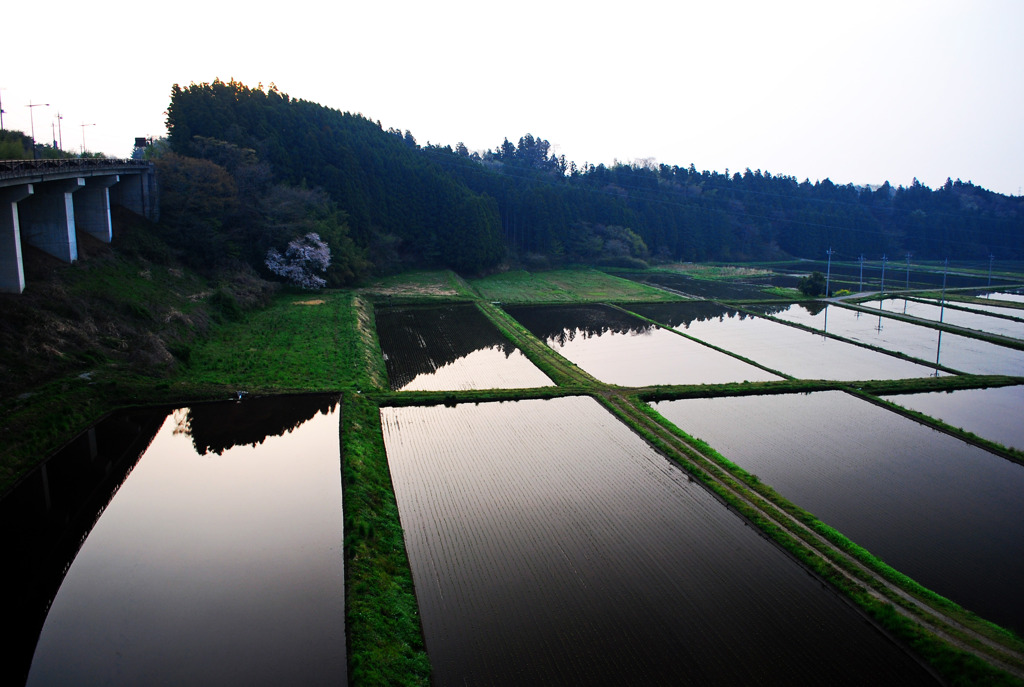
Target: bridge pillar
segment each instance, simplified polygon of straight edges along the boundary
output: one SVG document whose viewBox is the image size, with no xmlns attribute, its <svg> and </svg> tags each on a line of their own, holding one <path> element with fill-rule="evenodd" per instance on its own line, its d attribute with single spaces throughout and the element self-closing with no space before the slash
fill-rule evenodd
<svg viewBox="0 0 1024 687">
<path fill-rule="evenodd" d="M 0 189 L 0 292 L 21 294 L 24 290 L 25 284 L 21 245 L 21 237 L 18 208 L 18 203 L 31 195 L 33 191 L 33 184 L 24 184 Z"/>
<path fill-rule="evenodd" d="M 74 262 L 78 259 L 78 250 L 75 229 L 74 205 L 72 199 L 72 194 L 85 186 L 85 178 L 77 178 L 37 184 L 33 195 L 18 205 L 23 236 L 30 244 L 59 259 L 69 263 Z"/>
<path fill-rule="evenodd" d="M 156 199 L 155 175 L 151 169 L 145 172 L 136 174 L 120 174 L 121 181 L 111 188 L 110 193 L 112 202 L 152 221 L 158 221 L 158 211 Z"/>
<path fill-rule="evenodd" d="M 119 176 L 115 175 L 86 178 L 85 186 L 77 191 L 74 197 L 74 221 L 77 229 L 87 233 L 106 243 L 110 243 L 112 238 L 110 207 L 109 188 L 119 182 Z"/>
</svg>

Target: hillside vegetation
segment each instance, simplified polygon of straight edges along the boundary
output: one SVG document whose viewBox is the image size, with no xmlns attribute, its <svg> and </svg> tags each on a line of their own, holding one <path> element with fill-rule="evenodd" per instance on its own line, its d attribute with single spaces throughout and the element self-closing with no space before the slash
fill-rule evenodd
<svg viewBox="0 0 1024 687">
<path fill-rule="evenodd" d="M 1024 259 L 1024 199 L 996 194 L 967 182 L 949 180 L 935 191 L 916 181 L 909 187 L 837 185 L 828 179 L 813 182 L 760 170 L 722 173 L 646 161 L 608 166 L 575 163 L 552 154 L 550 142 L 526 133 L 515 144 L 506 139 L 493 150 L 471 152 L 462 144 L 420 146 L 411 132 L 388 129 L 359 114 L 344 113 L 267 88 L 217 81 L 173 88 L 167 117 L 169 147 L 174 154 L 205 161 L 201 170 L 224 187 L 221 229 L 234 238 L 241 226 L 252 241 L 228 241 L 258 267 L 261 252 L 296 233 L 278 222 L 262 223 L 274 231 L 252 231 L 254 223 L 240 215 L 275 201 L 266 188 L 319 189 L 315 204 L 336 230 L 330 242 L 340 265 L 332 284 L 350 283 L 371 272 L 386 273 L 414 267 L 447 267 L 463 273 L 485 272 L 507 264 L 534 268 L 575 263 L 636 268 L 652 261 L 754 260 L 790 257 L 821 259 L 831 247 L 837 259 L 913 253 L 916 259 Z"/>
</svg>

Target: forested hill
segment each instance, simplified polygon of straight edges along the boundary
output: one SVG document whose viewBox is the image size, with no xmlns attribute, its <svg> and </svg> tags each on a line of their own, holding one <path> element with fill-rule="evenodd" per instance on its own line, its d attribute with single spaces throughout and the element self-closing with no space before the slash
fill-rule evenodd
<svg viewBox="0 0 1024 687">
<path fill-rule="evenodd" d="M 227 166 L 224 150 L 246 151 L 260 164 L 267 163 L 276 181 L 295 187 L 321 188 L 347 219 L 351 246 L 379 270 L 444 265 L 466 273 L 490 269 L 507 259 L 534 266 L 572 262 L 632 265 L 651 260 L 742 260 L 796 257 L 821 258 L 830 247 L 842 258 L 914 255 L 918 259 L 1024 259 L 1024 198 L 999 195 L 958 179 L 933 190 L 915 181 L 910 187 L 855 187 L 748 170 L 734 174 L 703 171 L 690 167 L 644 164 L 581 167 L 551 154 L 549 142 L 529 135 L 482 153 L 471 153 L 463 146 L 419 146 L 409 131 L 386 130 L 369 119 L 289 97 L 273 88 L 249 88 L 233 81 L 173 87 L 167 120 L 171 150 Z M 356 260 L 345 272 L 350 278 L 368 265 Z"/>
</svg>

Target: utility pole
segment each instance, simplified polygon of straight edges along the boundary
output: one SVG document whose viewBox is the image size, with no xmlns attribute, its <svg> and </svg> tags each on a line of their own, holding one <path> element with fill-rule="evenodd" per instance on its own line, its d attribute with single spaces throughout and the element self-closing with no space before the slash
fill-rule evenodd
<svg viewBox="0 0 1024 687">
<path fill-rule="evenodd" d="M 992 273 L 992 269 L 994 257 L 994 255 L 990 253 L 989 260 L 988 286 L 991 286 Z"/>
<path fill-rule="evenodd" d="M 859 292 L 863 292 L 863 271 L 864 257 L 862 253 L 859 258 L 860 268 L 860 281 Z"/>
<path fill-rule="evenodd" d="M 40 106 L 49 106 L 49 103 L 37 104 L 33 104 L 30 98 L 30 102 L 27 106 L 30 110 L 30 119 L 32 138 L 32 144 L 33 160 L 37 159 L 36 144 L 34 133 L 34 123 L 33 108 Z"/>
<path fill-rule="evenodd" d="M 909 275 L 910 259 L 912 255 L 912 252 L 907 252 L 905 257 L 906 259 L 906 286 L 905 288 L 909 290 Z"/>
<path fill-rule="evenodd" d="M 948 268 L 948 258 L 946 258 L 944 262 L 943 284 L 942 289 L 942 294 L 940 302 L 940 318 L 939 322 L 942 323 L 944 315 L 944 299 L 946 287 L 946 283 Z"/>
<path fill-rule="evenodd" d="M 880 288 L 880 299 L 884 292 L 884 280 L 887 258 L 885 254 L 883 254 L 882 263 L 881 283 Z"/>
<path fill-rule="evenodd" d="M 94 123 L 81 123 L 82 131 L 82 155 L 84 156 L 86 148 L 85 143 L 85 127 L 97 125 Z"/>
<path fill-rule="evenodd" d="M 826 251 L 828 258 L 827 269 L 825 294 L 826 298 L 830 297 L 829 285 L 830 281 L 830 269 L 831 257 L 834 253 L 831 247 Z"/>
<path fill-rule="evenodd" d="M 63 158 L 62 130 L 61 125 L 61 121 L 64 117 L 58 112 L 56 116 L 57 121 L 58 139 L 58 148 L 60 152 L 60 157 Z"/>
</svg>

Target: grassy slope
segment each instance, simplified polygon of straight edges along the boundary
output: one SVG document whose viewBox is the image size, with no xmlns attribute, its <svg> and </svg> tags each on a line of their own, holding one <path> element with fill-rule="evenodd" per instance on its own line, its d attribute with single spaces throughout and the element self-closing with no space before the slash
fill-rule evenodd
<svg viewBox="0 0 1024 687">
<path fill-rule="evenodd" d="M 500 392 L 501 398 L 554 395 L 574 391 L 604 395 L 609 389 L 556 355 L 487 301 L 518 302 L 564 302 L 676 300 L 647 287 L 589 270 L 567 270 L 539 275 L 516 273 L 465 282 L 450 273 L 424 273 L 390 279 L 359 292 L 340 291 L 312 297 L 285 293 L 274 298 L 269 307 L 249 313 L 235 323 L 224 319 L 211 307 L 190 312 L 185 302 L 179 310 L 187 318 L 207 317 L 208 332 L 204 339 L 186 326 L 183 351 L 189 362 L 158 374 L 147 374 L 112 355 L 90 362 L 88 379 L 77 376 L 82 365 L 37 388 L 34 397 L 13 404 L 4 398 L 2 436 L 17 435 L 21 465 L 33 462 L 111 407 L 128 403 L 224 397 L 239 389 L 260 393 L 307 390 L 343 390 L 343 457 L 347 616 L 352 684 L 428 684 L 429 670 L 379 425 L 379 404 L 409 401 L 412 396 L 387 392 L 383 363 L 377 342 L 370 299 L 384 303 L 431 298 L 482 298 L 481 309 L 544 370 L 563 386 L 554 389 Z M 489 391 L 416 395 L 417 403 L 486 399 Z M 151 279 L 128 267 L 88 288 L 102 289 L 105 282 L 116 293 L 119 280 Z M 707 393 L 709 389 L 662 387 L 659 393 Z M 164 305 L 154 317 L 151 301 L 146 301 L 150 319 L 163 319 Z M 801 388 L 801 382 L 783 382 L 787 389 Z M 748 385 L 741 392 L 748 393 L 762 385 Z M 942 380 L 924 380 L 931 389 Z M 901 382 L 901 388 L 915 388 L 913 382 Z M 948 665 L 946 675 L 958 676 Z"/>
</svg>

